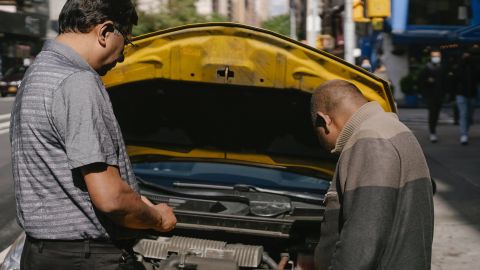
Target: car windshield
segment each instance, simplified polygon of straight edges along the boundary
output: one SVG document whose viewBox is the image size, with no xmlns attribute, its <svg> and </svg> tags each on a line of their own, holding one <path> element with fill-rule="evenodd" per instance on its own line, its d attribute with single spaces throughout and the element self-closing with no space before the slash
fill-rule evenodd
<svg viewBox="0 0 480 270">
<path fill-rule="evenodd" d="M 324 194 L 329 186 L 329 180 L 316 177 L 308 176 L 291 172 L 285 170 L 262 167 L 233 164 L 227 164 L 208 162 L 191 162 L 175 161 L 173 162 L 156 162 L 134 163 L 133 168 L 136 175 L 145 181 L 164 186 L 175 186 L 175 183 L 184 183 L 227 186 L 231 186 L 240 184 L 272 189 L 315 193 Z"/>
</svg>

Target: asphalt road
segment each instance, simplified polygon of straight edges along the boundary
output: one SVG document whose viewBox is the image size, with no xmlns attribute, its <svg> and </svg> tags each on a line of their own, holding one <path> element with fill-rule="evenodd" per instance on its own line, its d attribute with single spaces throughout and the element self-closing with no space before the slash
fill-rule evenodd
<svg viewBox="0 0 480 270">
<path fill-rule="evenodd" d="M 437 187 L 437 192 L 434 197 L 435 217 L 435 225 L 432 258 L 432 270 L 462 270 L 479 269 L 480 261 L 480 122 L 480 109 L 476 108 L 475 122 L 470 131 L 470 144 L 466 146 L 460 145 L 458 126 L 453 124 L 452 109 L 445 107 L 442 112 L 437 132 L 439 139 L 438 143 L 430 143 L 428 139 L 427 114 L 425 109 L 399 109 L 400 119 L 413 131 L 420 143 L 426 156 L 432 176 L 436 179 Z"/>
<path fill-rule="evenodd" d="M 13 105 L 14 97 L 10 96 L 8 97 L 0 98 L 0 115 L 10 113 L 12 109 Z"/>
<path fill-rule="evenodd" d="M 13 182 L 11 169 L 10 150 L 8 127 L 9 120 L 8 115 L 11 111 L 14 98 L 12 97 L 7 97 L 5 98 L 0 98 L 0 214 L 0 252 L 10 245 L 13 240 L 17 237 L 21 230 L 16 221 L 15 202 Z"/>
</svg>

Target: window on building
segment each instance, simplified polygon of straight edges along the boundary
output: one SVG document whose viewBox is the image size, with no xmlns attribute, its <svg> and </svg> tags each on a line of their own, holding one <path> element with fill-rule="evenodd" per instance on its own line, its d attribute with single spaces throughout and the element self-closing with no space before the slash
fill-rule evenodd
<svg viewBox="0 0 480 270">
<path fill-rule="evenodd" d="M 416 0 L 409 2 L 409 15 L 408 21 L 410 25 L 445 25 L 449 26 L 460 25 L 467 25 L 469 22 L 470 5 L 468 0 Z"/>
</svg>

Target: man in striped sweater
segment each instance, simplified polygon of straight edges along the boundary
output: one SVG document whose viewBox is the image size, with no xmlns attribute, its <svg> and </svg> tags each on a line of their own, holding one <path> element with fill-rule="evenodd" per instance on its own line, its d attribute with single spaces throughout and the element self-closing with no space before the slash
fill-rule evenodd
<svg viewBox="0 0 480 270">
<path fill-rule="evenodd" d="M 350 269 L 361 270 L 384 269 L 392 270 L 397 269 L 411 270 L 430 269 L 433 232 L 433 209 L 431 181 L 426 161 L 420 146 L 413 134 L 393 113 L 386 113 L 377 102 L 368 102 L 354 84 L 340 80 L 334 80 L 325 83 L 313 92 L 311 103 L 311 112 L 317 136 L 326 149 L 339 156 L 337 167 L 329 190 L 325 198 L 326 206 L 325 219 L 321 226 L 321 237 L 315 253 L 317 269 Z"/>
</svg>

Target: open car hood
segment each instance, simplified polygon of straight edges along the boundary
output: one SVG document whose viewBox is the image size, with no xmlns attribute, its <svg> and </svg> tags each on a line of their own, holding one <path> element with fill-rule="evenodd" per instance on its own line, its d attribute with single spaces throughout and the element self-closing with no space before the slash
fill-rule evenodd
<svg viewBox="0 0 480 270">
<path fill-rule="evenodd" d="M 321 149 L 314 136 L 309 118 L 309 103 L 310 93 L 323 82 L 333 79 L 344 79 L 353 82 L 369 100 L 375 100 L 387 111 L 397 112 L 387 82 L 337 57 L 270 31 L 234 23 L 207 23 L 179 27 L 149 34 L 132 39 L 136 46 L 126 49 L 124 62 L 119 64 L 103 78 L 108 90 L 132 159 L 153 155 L 169 159 L 192 159 L 259 164 L 317 171 L 331 174 L 335 158 Z"/>
</svg>

